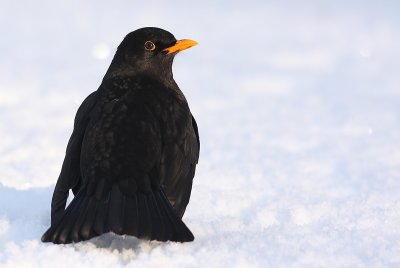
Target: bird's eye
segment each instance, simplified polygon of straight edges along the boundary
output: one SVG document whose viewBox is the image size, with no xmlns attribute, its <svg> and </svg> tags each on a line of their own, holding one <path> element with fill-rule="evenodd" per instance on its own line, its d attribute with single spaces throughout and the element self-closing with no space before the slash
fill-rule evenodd
<svg viewBox="0 0 400 268">
<path fill-rule="evenodd" d="M 151 41 L 146 41 L 144 44 L 144 48 L 148 51 L 154 51 L 156 47 L 154 43 Z"/>
</svg>

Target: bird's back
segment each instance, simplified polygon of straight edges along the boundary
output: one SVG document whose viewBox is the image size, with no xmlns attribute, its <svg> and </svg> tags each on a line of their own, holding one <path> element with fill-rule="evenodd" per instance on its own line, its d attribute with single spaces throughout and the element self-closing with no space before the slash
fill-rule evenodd
<svg viewBox="0 0 400 268">
<path fill-rule="evenodd" d="M 193 180 L 182 173 L 187 173 L 190 165 L 197 163 L 198 153 L 198 145 L 196 141 L 196 134 L 193 128 L 192 117 L 186 101 L 181 93 L 176 89 L 166 87 L 159 82 L 147 77 L 133 77 L 129 78 L 116 78 L 111 81 L 105 81 L 99 90 L 99 99 L 91 114 L 91 118 L 82 144 L 81 161 L 81 170 L 84 184 L 92 182 L 98 184 L 99 179 L 109 180 L 109 183 L 116 183 L 129 177 L 141 176 L 136 174 L 142 172 L 150 175 L 150 184 L 133 178 L 138 184 L 138 191 L 148 192 L 151 187 L 158 187 L 162 185 L 167 189 L 178 186 L 177 179 L 185 175 L 187 180 Z"/>
</svg>

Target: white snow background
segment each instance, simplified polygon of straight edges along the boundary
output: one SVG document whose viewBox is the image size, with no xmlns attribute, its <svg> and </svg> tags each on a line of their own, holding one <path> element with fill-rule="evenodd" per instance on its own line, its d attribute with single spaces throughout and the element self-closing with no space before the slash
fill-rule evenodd
<svg viewBox="0 0 400 268">
<path fill-rule="evenodd" d="M 80 1 L 2 1 L 0 8 L 0 267 L 303 267 L 400 267 L 400 5 L 398 1 Z M 184 220 L 195 235 L 194 243 L 150 242 L 108 234 L 90 241 L 69 245 L 42 244 L 40 237 L 49 225 L 51 194 L 60 170 L 76 110 L 86 96 L 97 89 L 119 43 L 127 33 L 143 26 L 157 26 L 170 31 L 179 39 L 188 38 L 198 41 L 199 45 L 178 55 L 174 64 L 174 76 L 186 96 L 199 125 L 202 149 L 191 199 Z"/>
</svg>

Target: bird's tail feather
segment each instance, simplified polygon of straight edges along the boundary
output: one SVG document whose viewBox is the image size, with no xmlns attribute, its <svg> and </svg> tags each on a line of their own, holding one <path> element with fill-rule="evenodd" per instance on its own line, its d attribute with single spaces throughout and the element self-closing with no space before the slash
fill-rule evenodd
<svg viewBox="0 0 400 268">
<path fill-rule="evenodd" d="M 142 239 L 150 240 L 187 242 L 195 240 L 193 235 L 177 214 L 161 189 L 150 193 L 137 193 L 133 195 L 126 195 L 120 191 L 116 184 L 112 190 L 104 200 L 98 200 L 94 195 L 90 196 L 86 196 L 86 190 L 81 190 L 75 197 L 66 210 L 60 221 L 48 229 L 42 237 L 42 242 L 52 242 L 58 244 L 63 244 L 82 241 L 111 231 L 117 234 L 123 234 L 132 235 Z"/>
</svg>

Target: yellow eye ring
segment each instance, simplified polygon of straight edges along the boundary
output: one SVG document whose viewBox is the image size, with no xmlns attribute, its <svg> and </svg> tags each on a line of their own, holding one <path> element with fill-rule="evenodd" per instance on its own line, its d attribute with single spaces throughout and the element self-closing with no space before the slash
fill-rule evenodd
<svg viewBox="0 0 400 268">
<path fill-rule="evenodd" d="M 146 41 L 144 44 L 144 48 L 148 51 L 154 51 L 156 47 L 154 43 L 151 41 Z"/>
</svg>

